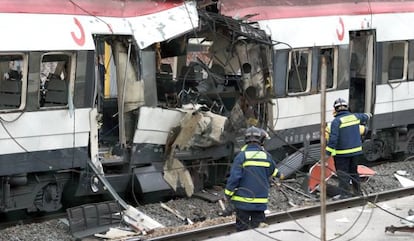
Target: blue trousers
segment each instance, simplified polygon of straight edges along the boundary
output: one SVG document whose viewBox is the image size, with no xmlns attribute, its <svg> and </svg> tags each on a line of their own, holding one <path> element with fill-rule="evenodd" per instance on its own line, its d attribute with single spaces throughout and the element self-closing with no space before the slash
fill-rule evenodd
<svg viewBox="0 0 414 241">
<path fill-rule="evenodd" d="M 354 189 L 356 195 L 360 195 L 361 191 L 360 186 L 360 180 L 359 175 L 357 171 L 357 156 L 344 157 L 338 156 L 334 156 L 335 166 L 337 175 L 339 182 L 338 186 L 340 190 L 340 194 L 343 196 L 347 196 L 351 195 L 350 190 L 350 182 L 352 179 L 352 185 Z"/>
<path fill-rule="evenodd" d="M 236 209 L 236 227 L 237 231 L 241 231 L 253 228 L 257 228 L 258 227 L 260 223 L 265 221 L 265 216 L 264 211 L 252 211 L 246 210 Z"/>
</svg>

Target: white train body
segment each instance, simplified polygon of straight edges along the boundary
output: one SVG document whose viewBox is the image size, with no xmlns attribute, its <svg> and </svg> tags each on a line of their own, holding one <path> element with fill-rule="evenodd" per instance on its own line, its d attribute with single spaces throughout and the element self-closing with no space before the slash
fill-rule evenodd
<svg viewBox="0 0 414 241">
<path fill-rule="evenodd" d="M 314 162 L 319 159 L 319 147 L 321 120 L 321 110 L 325 109 L 326 123 L 333 119 L 333 101 L 340 97 L 349 101 L 351 110 L 355 112 L 371 112 L 374 116 L 368 125 L 370 132 L 364 143 L 365 158 L 370 161 L 392 157 L 397 153 L 413 154 L 414 118 L 414 30 L 411 26 L 414 16 L 414 1 L 305 1 L 301 0 L 287 1 L 276 1 L 270 0 L 265 2 L 257 1 L 238 3 L 238 1 L 222 1 L 221 9 L 224 14 L 240 18 L 250 16 L 247 21 L 254 21 L 271 36 L 273 43 L 273 80 L 274 90 L 268 126 L 275 136 L 266 146 L 270 149 L 283 149 L 274 152 L 279 159 L 283 159 L 298 148 L 309 147 L 312 158 L 305 158 L 306 154 L 297 155 L 298 160 L 286 158 L 285 163 L 289 162 L 293 165 L 291 173 L 305 164 Z M 327 57 L 327 80 L 325 103 L 321 104 L 321 91 L 322 56 Z"/>
</svg>

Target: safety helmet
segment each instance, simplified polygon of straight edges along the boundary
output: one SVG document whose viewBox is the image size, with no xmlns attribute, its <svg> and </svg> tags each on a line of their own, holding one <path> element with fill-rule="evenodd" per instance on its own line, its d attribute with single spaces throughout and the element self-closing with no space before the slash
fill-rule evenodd
<svg viewBox="0 0 414 241">
<path fill-rule="evenodd" d="M 333 106 L 336 111 L 345 110 L 349 109 L 348 108 L 348 104 L 347 101 L 342 98 L 337 98 L 339 99 L 336 99 Z"/>
<path fill-rule="evenodd" d="M 260 144 L 262 144 L 263 134 L 264 136 L 263 131 L 265 131 L 261 129 L 253 126 L 247 128 L 245 132 L 245 142 L 248 143 L 254 142 Z"/>
</svg>

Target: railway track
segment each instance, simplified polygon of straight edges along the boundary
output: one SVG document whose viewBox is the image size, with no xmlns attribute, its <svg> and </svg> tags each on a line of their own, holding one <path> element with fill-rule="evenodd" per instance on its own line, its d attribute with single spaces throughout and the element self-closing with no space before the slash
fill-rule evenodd
<svg viewBox="0 0 414 241">
<path fill-rule="evenodd" d="M 68 214 L 64 211 L 60 211 L 52 213 L 42 214 L 35 214 L 31 215 L 26 213 L 22 213 L 22 211 L 20 211 L 15 213 L 2 214 L 0 217 L 1 220 L 0 225 L 0 230 L 17 225 L 23 225 L 33 223 L 39 223 L 44 222 L 55 219 L 66 218 Z"/>
<path fill-rule="evenodd" d="M 326 205 L 326 212 L 332 212 L 363 205 L 369 202 L 375 203 L 414 195 L 414 187 L 409 188 L 403 188 L 372 194 L 362 197 L 356 197 L 344 200 L 328 202 Z M 156 241 L 170 240 L 178 241 L 201 240 L 222 236 L 235 232 L 234 222 L 228 223 L 202 228 L 196 229 L 189 231 L 181 232 L 152 238 L 147 240 Z M 293 209 L 286 212 L 280 212 L 271 214 L 267 216 L 266 223 L 271 224 L 312 216 L 320 214 L 321 205 L 314 205 L 307 207 Z"/>
<path fill-rule="evenodd" d="M 156 220 L 165 225 L 165 229 L 157 230 L 145 236 L 129 237 L 129 241 L 136 240 L 204 240 L 208 238 L 221 236 L 235 232 L 234 223 L 232 217 L 222 218 L 219 213 L 221 209 L 218 203 L 204 201 L 199 198 L 193 198 L 189 199 L 183 199 L 171 200 L 165 203 L 170 207 L 176 209 L 184 216 L 189 218 L 197 224 L 195 225 L 186 225 L 174 215 L 162 209 L 159 203 L 137 206 L 137 208 Z M 363 189 L 367 196 L 363 198 L 353 198 L 336 202 L 331 201 L 327 202 L 327 212 L 339 210 L 362 205 L 368 201 L 377 202 L 389 200 L 411 195 L 414 195 L 414 188 L 399 188 L 401 184 L 396 179 L 393 174 L 400 170 L 414 170 L 414 162 L 406 160 L 402 162 L 393 162 L 387 163 L 374 167 L 377 174 L 363 185 Z M 266 222 L 270 224 L 287 221 L 304 217 L 317 215 L 321 212 L 318 200 L 313 195 L 309 196 L 299 192 L 303 182 L 299 180 L 284 180 L 282 187 L 282 191 L 275 187 L 271 188 L 269 203 L 269 210 L 275 210 L 272 214 L 268 216 Z M 18 216 L 16 220 L 5 224 L 4 214 L 0 214 L 0 230 L 18 224 L 15 228 L 0 233 L 0 240 L 6 240 L 12 235 L 22 236 L 21 240 L 26 240 L 23 231 L 33 227 L 25 224 L 32 223 L 39 223 L 53 219 L 57 219 L 68 216 L 64 213 L 60 216 L 52 216 L 48 215 L 40 216 Z M 50 226 L 47 221 L 42 228 L 61 237 L 74 238 L 70 232 L 62 225 L 62 229 L 56 229 L 54 221 Z M 197 217 L 203 217 L 207 219 L 207 222 L 197 222 Z M 335 185 L 335 182 L 330 182 L 331 185 Z M 293 189 L 283 188 L 284 186 L 292 188 Z M 283 196 L 280 191 L 286 192 Z M 293 200 L 293 205 L 289 202 Z M 382 192 L 377 193 L 378 189 Z"/>
</svg>

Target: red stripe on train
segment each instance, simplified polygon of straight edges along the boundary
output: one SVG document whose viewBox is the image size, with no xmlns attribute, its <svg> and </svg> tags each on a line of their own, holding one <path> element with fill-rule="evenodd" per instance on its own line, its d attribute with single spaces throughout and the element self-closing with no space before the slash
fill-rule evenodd
<svg viewBox="0 0 414 241">
<path fill-rule="evenodd" d="M 149 0 L 129 1 L 131 0 L 0 0 L 0 13 L 22 13 L 57 14 L 80 15 L 105 16 L 112 17 L 127 17 L 140 16 L 158 12 L 182 5 L 183 0 L 161 2 L 157 2 Z"/>
<path fill-rule="evenodd" d="M 225 15 L 236 17 L 245 17 L 243 16 L 259 14 L 249 19 L 252 20 L 264 20 L 275 19 L 292 18 L 311 17 L 326 16 L 349 15 L 354 15 L 394 13 L 401 13 L 414 12 L 414 1 L 410 2 L 373 2 L 369 3 L 365 2 L 351 3 L 340 3 L 319 5 L 297 6 L 276 6 L 260 5 L 246 7 L 241 4 L 234 1 L 234 5 L 230 8 L 223 7 L 221 11 Z M 233 3 L 233 0 L 229 1 Z"/>
</svg>

